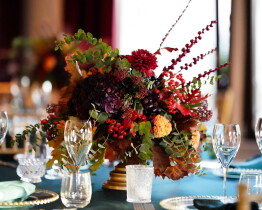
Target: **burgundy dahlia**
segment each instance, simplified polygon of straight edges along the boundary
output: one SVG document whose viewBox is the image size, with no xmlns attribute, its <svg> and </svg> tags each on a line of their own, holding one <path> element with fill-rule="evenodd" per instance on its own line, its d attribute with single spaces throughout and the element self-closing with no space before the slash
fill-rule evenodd
<svg viewBox="0 0 262 210">
<path fill-rule="evenodd" d="M 132 68 L 133 68 L 142 72 L 146 75 L 146 77 L 154 76 L 154 74 L 153 70 L 158 66 L 157 63 L 157 59 L 155 55 L 146 50 L 142 49 L 138 49 L 137 51 L 133 51 L 131 56 L 125 56 L 127 59 L 131 64 Z"/>
</svg>

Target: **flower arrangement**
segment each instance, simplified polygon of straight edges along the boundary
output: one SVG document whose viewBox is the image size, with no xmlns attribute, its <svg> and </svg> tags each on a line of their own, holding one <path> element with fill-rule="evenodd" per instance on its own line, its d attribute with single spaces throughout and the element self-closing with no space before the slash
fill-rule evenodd
<svg viewBox="0 0 262 210">
<path fill-rule="evenodd" d="M 63 134 L 65 121 L 72 116 L 82 119 L 88 119 L 93 121 L 93 130 L 94 136 L 92 148 L 89 155 L 90 169 L 94 171 L 100 167 L 105 158 L 111 161 L 118 160 L 126 164 L 140 163 L 145 164 L 152 159 L 156 175 L 176 180 L 184 177 L 191 173 L 196 174 L 200 173 L 198 163 L 200 159 L 201 144 L 205 136 L 205 128 L 200 122 L 208 121 L 212 115 L 212 111 L 208 109 L 207 99 L 209 95 L 201 93 L 201 88 L 204 83 L 217 81 L 220 77 L 210 75 L 229 64 L 227 63 L 198 75 L 190 81 L 186 81 L 183 77 L 182 71 L 186 71 L 217 49 L 213 49 L 206 53 L 193 58 L 192 62 L 181 65 L 181 60 L 189 53 L 191 48 L 202 39 L 202 35 L 208 31 L 215 25 L 217 21 L 213 21 L 205 27 L 181 49 L 161 46 L 175 25 L 174 24 L 164 38 L 158 50 L 154 53 L 141 49 L 135 50 L 129 55 L 119 55 L 118 49 L 113 49 L 101 40 L 94 38 L 91 33 L 87 33 L 80 29 L 73 35 L 64 34 L 64 40 L 55 42 L 55 50 L 61 50 L 66 46 L 75 46 L 76 52 L 65 57 L 66 65 L 65 70 L 70 73 L 70 84 L 62 89 L 61 97 L 58 104 L 52 104 L 47 107 L 48 116 L 38 124 L 29 126 L 22 133 L 16 135 L 16 140 L 25 139 L 26 135 L 40 131 L 41 136 L 46 136 L 48 145 L 54 148 L 52 152 L 52 158 L 47 165 L 52 165 L 55 160 L 64 167 L 70 167 L 70 160 L 64 145 Z M 162 72 L 157 77 L 154 71 L 158 66 L 158 60 L 164 50 L 171 52 L 177 52 L 177 57 L 171 60 L 171 64 L 163 68 Z"/>
</svg>

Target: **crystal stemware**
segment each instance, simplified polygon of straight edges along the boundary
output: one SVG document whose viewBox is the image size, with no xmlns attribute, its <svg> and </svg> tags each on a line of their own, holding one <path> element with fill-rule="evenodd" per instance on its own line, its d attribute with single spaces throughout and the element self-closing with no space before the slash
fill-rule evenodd
<svg viewBox="0 0 262 210">
<path fill-rule="evenodd" d="M 226 181 L 228 168 L 234 158 L 235 157 L 240 146 L 241 138 L 240 126 L 237 124 L 215 124 L 214 127 L 213 131 L 212 140 L 214 151 L 221 164 L 222 165 L 224 178 L 223 183 L 223 192 L 224 198 L 226 195 Z"/>
<path fill-rule="evenodd" d="M 262 118 L 258 118 L 256 122 L 255 129 L 255 133 L 256 141 L 261 152 L 262 154 Z"/>
<path fill-rule="evenodd" d="M 5 138 L 8 128 L 8 119 L 7 112 L 3 111 L 0 111 L 0 145 L 2 144 Z"/>
<path fill-rule="evenodd" d="M 22 178 L 20 179 L 27 182 L 36 183 L 38 183 L 42 181 L 41 178 L 45 173 L 46 165 L 45 167 L 46 162 L 44 159 L 34 158 L 19 158 L 18 161 L 19 164 L 16 170 L 18 176 Z"/>
<path fill-rule="evenodd" d="M 70 157 L 71 158 L 76 169 L 76 171 L 79 171 L 81 165 L 86 158 L 86 157 L 90 150 L 92 143 L 92 126 L 90 121 L 86 120 L 67 120 L 65 125 L 64 136 L 65 144 Z"/>
</svg>

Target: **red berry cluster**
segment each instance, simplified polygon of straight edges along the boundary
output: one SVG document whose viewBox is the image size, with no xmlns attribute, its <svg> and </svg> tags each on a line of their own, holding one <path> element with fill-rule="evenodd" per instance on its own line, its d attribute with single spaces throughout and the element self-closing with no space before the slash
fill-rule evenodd
<svg viewBox="0 0 262 210">
<path fill-rule="evenodd" d="M 109 119 L 109 117 L 106 121 L 107 124 L 109 124 L 108 128 L 108 132 L 115 138 L 119 139 L 123 139 L 127 134 L 125 131 L 125 129 L 123 125 L 120 124 L 122 123 L 116 122 L 117 121 L 113 119 Z"/>
<path fill-rule="evenodd" d="M 167 99 L 166 103 L 168 110 L 169 113 L 174 114 L 177 112 L 177 107 L 176 106 L 177 102 L 175 98 L 172 96 L 171 97 Z"/>
<path fill-rule="evenodd" d="M 58 121 L 56 121 L 56 116 L 52 114 L 49 114 L 47 118 L 48 119 L 45 119 L 41 120 L 41 122 L 42 130 L 46 132 L 46 137 L 49 141 L 50 140 L 56 137 L 57 135 L 57 131 L 56 126 L 58 123 Z"/>
<path fill-rule="evenodd" d="M 182 74 L 177 74 L 175 77 L 173 74 L 170 70 L 167 70 L 160 75 L 167 77 L 169 76 L 169 81 L 168 79 L 167 85 L 166 87 L 162 89 L 162 91 L 167 92 L 171 91 L 175 97 L 181 101 L 185 98 L 186 93 L 185 92 L 185 81 Z M 174 78 L 176 79 L 173 79 Z"/>
<path fill-rule="evenodd" d="M 170 79 L 174 78 L 174 73 L 166 68 L 165 66 L 163 70 L 163 71 L 160 75 L 159 77 L 161 78 L 165 77 L 169 77 Z"/>
</svg>

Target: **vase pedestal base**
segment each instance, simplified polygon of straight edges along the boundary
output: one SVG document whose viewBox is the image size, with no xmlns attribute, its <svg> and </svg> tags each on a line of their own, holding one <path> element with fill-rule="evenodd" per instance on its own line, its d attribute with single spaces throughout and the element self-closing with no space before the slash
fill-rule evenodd
<svg viewBox="0 0 262 210">
<path fill-rule="evenodd" d="M 126 168 L 124 167 L 120 167 L 116 166 L 114 170 L 110 172 L 110 178 L 103 184 L 103 188 L 107 189 L 116 190 L 126 190 Z"/>
</svg>

